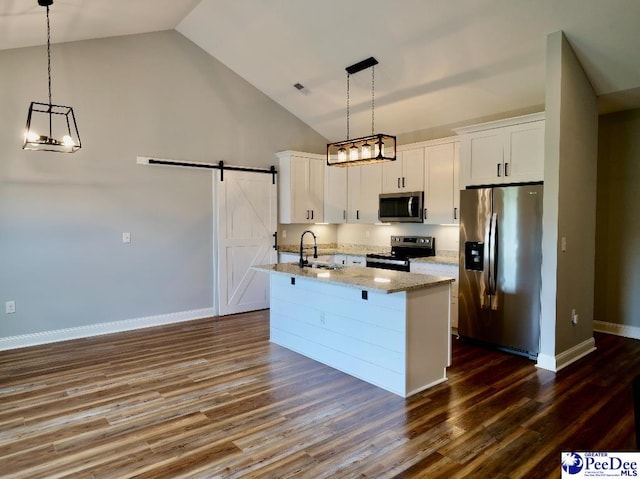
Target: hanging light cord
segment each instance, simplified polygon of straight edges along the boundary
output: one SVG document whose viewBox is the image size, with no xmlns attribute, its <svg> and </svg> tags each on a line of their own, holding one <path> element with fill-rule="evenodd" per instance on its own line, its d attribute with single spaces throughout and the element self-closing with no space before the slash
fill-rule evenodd
<svg viewBox="0 0 640 479">
<path fill-rule="evenodd" d="M 350 137 L 349 121 L 350 123 L 350 75 L 348 72 L 347 77 L 347 111 L 346 120 L 347 132 L 346 137 L 348 141 Z"/>
<path fill-rule="evenodd" d="M 46 6 L 47 30 L 47 46 L 48 68 L 48 96 L 50 109 L 52 102 L 52 95 L 51 90 L 52 92 L 51 81 L 51 65 L 50 42 L 50 28 L 49 9 L 49 5 Z"/>
<path fill-rule="evenodd" d="M 376 65 L 372 66 L 372 85 L 371 89 L 372 95 L 371 103 L 372 119 L 372 124 L 371 131 L 372 137 L 374 134 L 374 109 L 375 99 L 374 101 L 375 96 L 374 92 L 375 72 L 375 66 Z"/>
</svg>

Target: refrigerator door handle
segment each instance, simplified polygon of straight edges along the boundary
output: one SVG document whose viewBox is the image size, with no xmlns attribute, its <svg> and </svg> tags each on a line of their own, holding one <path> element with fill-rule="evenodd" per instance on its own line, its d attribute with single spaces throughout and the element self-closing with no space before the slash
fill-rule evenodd
<svg viewBox="0 0 640 479">
<path fill-rule="evenodd" d="M 493 213 L 491 216 L 490 235 L 489 252 L 489 261 L 488 268 L 490 269 L 489 274 L 489 295 L 496 295 L 496 284 L 497 262 L 496 248 L 497 232 L 497 213 Z"/>
<path fill-rule="evenodd" d="M 488 215 L 486 222 L 484 244 L 484 258 L 483 277 L 485 294 L 490 296 L 492 294 L 491 291 L 490 274 L 491 266 L 491 257 L 490 253 L 491 247 L 491 233 L 492 217 Z"/>
</svg>

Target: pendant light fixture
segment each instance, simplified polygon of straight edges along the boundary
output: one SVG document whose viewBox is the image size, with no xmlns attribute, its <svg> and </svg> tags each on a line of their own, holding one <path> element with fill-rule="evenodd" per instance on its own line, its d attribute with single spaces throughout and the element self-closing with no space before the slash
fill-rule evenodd
<svg viewBox="0 0 640 479">
<path fill-rule="evenodd" d="M 379 63 L 373 56 L 346 68 L 347 74 L 347 114 L 346 118 L 347 130 L 347 140 L 327 144 L 327 165 L 332 166 L 346 167 L 378 163 L 384 161 L 396 161 L 396 137 L 385 134 L 375 134 L 374 122 L 375 94 L 375 65 Z M 351 75 L 371 67 L 372 76 L 371 85 L 371 135 L 350 140 L 350 75 Z"/>
<path fill-rule="evenodd" d="M 48 151 L 72 153 L 81 148 L 81 143 L 73 109 L 69 106 L 57 105 L 52 103 L 51 84 L 51 59 L 49 6 L 53 4 L 53 0 L 37 0 L 40 6 L 46 7 L 47 29 L 48 91 L 48 103 L 34 102 L 30 104 L 24 136 L 23 149 L 30 150 Z"/>
</svg>

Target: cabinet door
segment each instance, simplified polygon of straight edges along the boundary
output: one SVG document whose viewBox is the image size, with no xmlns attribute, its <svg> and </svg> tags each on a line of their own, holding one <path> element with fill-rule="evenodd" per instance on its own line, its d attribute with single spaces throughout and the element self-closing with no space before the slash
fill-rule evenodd
<svg viewBox="0 0 640 479">
<path fill-rule="evenodd" d="M 290 183 L 289 187 L 291 190 L 291 223 L 306 223 L 311 222 L 309 193 L 310 185 L 309 159 L 300 157 L 292 157 L 290 165 Z"/>
<path fill-rule="evenodd" d="M 397 151 L 397 161 L 382 163 L 382 193 L 391 193 L 405 191 L 423 191 L 424 187 L 423 178 L 424 172 L 424 148 L 416 148 L 416 149 Z"/>
<path fill-rule="evenodd" d="M 356 223 L 360 221 L 360 213 L 359 215 L 360 201 L 361 167 L 348 167 L 347 170 L 347 223 Z"/>
<path fill-rule="evenodd" d="M 378 222 L 378 203 L 382 185 L 382 164 L 373 164 L 356 167 L 352 167 L 348 168 L 347 180 L 348 184 L 347 192 L 348 200 L 347 223 L 368 223 L 370 224 Z"/>
<path fill-rule="evenodd" d="M 324 161 L 312 159 L 308 159 L 309 166 L 308 169 L 309 173 L 308 188 L 309 222 L 313 223 L 322 222 L 324 221 L 324 185 L 325 163 Z"/>
<path fill-rule="evenodd" d="M 425 164 L 426 168 L 425 183 L 427 186 L 426 190 L 425 211 L 426 213 L 424 223 L 429 224 L 450 224 L 454 222 L 454 176 L 455 142 L 431 146 L 426 148 L 426 159 Z"/>
<path fill-rule="evenodd" d="M 416 148 L 418 149 L 407 150 L 403 151 L 402 159 L 403 161 L 403 173 L 401 183 L 403 186 L 403 190 L 408 192 L 419 191 L 424 191 L 425 187 L 424 178 L 424 148 Z"/>
<path fill-rule="evenodd" d="M 382 164 L 362 165 L 360 180 L 360 218 L 359 222 L 364 223 L 372 224 L 379 221 L 378 215 L 379 197 L 382 185 Z"/>
<path fill-rule="evenodd" d="M 393 193 L 402 191 L 403 163 L 403 157 L 406 151 L 398 151 L 396 161 L 391 161 L 382 163 L 382 193 Z"/>
<path fill-rule="evenodd" d="M 512 126 L 505 128 L 505 138 L 504 181 L 509 183 L 518 182 L 541 181 L 544 179 L 544 121 L 536 121 Z"/>
<path fill-rule="evenodd" d="M 460 142 L 454 142 L 454 184 L 453 191 L 454 197 L 453 201 L 454 211 L 454 224 L 459 224 L 460 212 L 460 146 L 461 148 Z"/>
<path fill-rule="evenodd" d="M 480 185 L 502 183 L 503 169 L 504 133 L 502 128 L 495 129 L 469 134 L 464 141 L 463 151 L 466 173 L 466 185 Z"/>
<path fill-rule="evenodd" d="M 336 223 L 346 223 L 347 197 L 347 173 L 349 168 L 332 167 L 325 165 L 325 179 L 324 202 L 324 222 L 336 224 Z"/>
<path fill-rule="evenodd" d="M 363 256 L 357 256 L 347 255 L 346 258 L 346 264 L 352 266 L 366 266 L 366 258 Z"/>
</svg>

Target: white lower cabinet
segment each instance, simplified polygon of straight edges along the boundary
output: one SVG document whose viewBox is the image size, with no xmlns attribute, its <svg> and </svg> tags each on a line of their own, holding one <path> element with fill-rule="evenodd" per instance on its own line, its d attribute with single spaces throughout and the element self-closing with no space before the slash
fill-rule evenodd
<svg viewBox="0 0 640 479">
<path fill-rule="evenodd" d="M 359 256 L 347 255 L 346 258 L 346 264 L 352 266 L 366 266 L 366 257 L 364 256 Z"/>
<path fill-rule="evenodd" d="M 458 265 L 450 265 L 438 263 L 412 262 L 410 266 L 411 272 L 439 276 L 453 277 L 455 280 L 451 285 L 451 306 L 450 315 L 452 328 L 457 328 L 458 324 L 458 280 L 459 278 Z"/>
<path fill-rule="evenodd" d="M 386 294 L 373 290 L 367 290 L 300 277 L 293 277 L 272 273 L 270 279 L 270 341 L 399 395 L 405 397 L 442 382 L 446 380 L 446 368 L 449 363 L 450 336 L 448 325 L 447 299 L 450 285 L 444 283 L 425 288 Z"/>
</svg>

